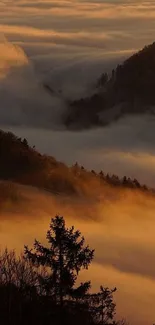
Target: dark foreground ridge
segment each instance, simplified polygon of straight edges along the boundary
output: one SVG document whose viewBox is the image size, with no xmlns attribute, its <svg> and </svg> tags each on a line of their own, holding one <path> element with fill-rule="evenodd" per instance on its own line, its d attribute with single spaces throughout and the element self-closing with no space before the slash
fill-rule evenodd
<svg viewBox="0 0 155 325">
<path fill-rule="evenodd" d="M 111 74 L 103 73 L 98 80 L 93 95 L 89 97 L 74 101 L 70 103 L 70 107 L 66 116 L 65 123 L 67 127 L 73 129 L 88 128 L 95 125 L 100 126 L 104 126 L 126 115 L 143 114 L 147 113 L 155 115 L 155 91 L 154 93 L 155 85 L 155 42 L 133 55 L 111 72 Z"/>
</svg>

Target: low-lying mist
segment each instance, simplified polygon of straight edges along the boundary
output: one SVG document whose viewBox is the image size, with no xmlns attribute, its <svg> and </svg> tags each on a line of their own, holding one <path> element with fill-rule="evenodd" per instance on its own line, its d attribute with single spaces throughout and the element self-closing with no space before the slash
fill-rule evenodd
<svg viewBox="0 0 155 325">
<path fill-rule="evenodd" d="M 151 186 L 155 186 L 154 169 L 154 129 L 155 121 L 154 117 L 149 115 L 129 117 L 124 118 L 106 127 L 99 129 L 84 130 L 79 132 L 73 132 L 65 130 L 62 122 L 63 116 L 66 110 L 66 103 L 64 94 L 70 98 L 80 93 L 82 89 L 86 90 L 88 79 L 94 82 L 102 66 L 103 71 L 109 69 L 113 62 L 111 58 L 95 57 L 95 62 L 81 58 L 73 57 L 69 61 L 57 62 L 53 60 L 50 66 L 51 55 L 46 61 L 34 52 L 30 60 L 20 46 L 14 45 L 2 38 L 0 45 L 0 128 L 12 131 L 20 137 L 26 137 L 31 145 L 35 145 L 37 149 L 43 153 L 50 154 L 60 160 L 65 162 L 70 165 L 76 162 L 90 169 L 112 173 L 122 176 L 126 175 L 132 178 L 138 178 L 141 182 Z M 49 94 L 43 87 L 43 82 L 47 81 L 51 83 L 51 87 L 55 87 L 56 92 Z M 58 91 L 61 86 L 64 93 L 58 95 Z M 56 57 L 53 46 L 53 56 Z M 117 56 L 117 60 L 121 59 Z"/>
<path fill-rule="evenodd" d="M 155 150 L 154 146 L 155 128 L 155 119 L 146 115 L 142 117 L 142 116 L 127 117 L 112 125 L 98 129 L 84 130 L 79 132 L 63 130 L 50 130 L 44 129 L 4 126 L 0 126 L 2 129 L 12 131 L 20 137 L 26 137 L 31 145 L 35 145 L 37 150 L 44 154 L 45 153 L 53 156 L 57 159 L 64 162 L 69 165 L 73 165 L 76 161 L 81 165 L 90 170 L 93 169 L 99 172 L 102 170 L 106 173 L 116 174 L 122 177 L 125 175 L 132 178 L 136 178 L 141 182 L 153 187 L 155 186 L 155 175 L 154 171 L 155 161 Z"/>
<path fill-rule="evenodd" d="M 154 233 L 155 221 L 154 217 L 155 199 L 148 194 L 144 194 L 137 191 L 127 190 L 123 191 L 116 188 L 103 187 L 102 192 L 98 193 L 98 201 L 68 198 L 61 196 L 55 196 L 32 187 L 21 186 L 14 184 L 9 185 L 9 194 L 6 200 L 1 204 L 0 223 L 0 232 L 2 247 L 7 246 L 10 248 L 15 248 L 18 252 L 22 250 L 25 243 L 31 246 L 35 238 L 45 243 L 45 235 L 51 218 L 57 214 L 63 215 L 66 219 L 67 225 L 73 225 L 81 230 L 90 246 L 95 248 L 95 258 L 93 263 L 89 270 L 81 273 L 80 279 L 91 279 L 92 283 L 92 290 L 98 288 L 100 284 L 107 286 L 115 286 L 119 289 L 116 295 L 117 311 L 119 317 L 125 317 L 133 324 L 149 324 L 154 322 L 155 278 L 155 242 Z M 6 184 L 2 183 L 1 188 Z"/>
<path fill-rule="evenodd" d="M 21 47 L 12 44 L 5 40 L 0 41 L 0 104 L 1 108 L 0 113 L 0 123 L 6 125 L 23 125 L 27 126 L 51 128 L 60 123 L 61 121 L 61 116 L 65 108 L 65 103 L 55 95 L 51 95 L 44 89 L 42 81 L 38 78 L 33 65 L 24 52 Z"/>
<path fill-rule="evenodd" d="M 94 91 L 96 82 L 102 71 L 110 71 L 121 59 L 118 55 L 110 57 L 102 55 L 90 58 L 86 55 L 75 55 L 75 48 L 70 58 L 61 58 L 61 54 L 55 51 L 55 47 L 51 48 L 52 54 L 44 56 L 37 54 L 33 54 L 25 45 L 25 49 L 19 45 L 11 43 L 2 37 L 0 40 L 0 104 L 1 108 L 0 113 L 0 121 L 1 125 L 20 126 L 49 129 L 64 129 L 64 115 L 68 107 L 68 101 L 91 95 Z M 51 92 L 45 88 L 45 85 L 50 86 Z M 59 52 L 66 50 L 60 47 Z"/>
</svg>

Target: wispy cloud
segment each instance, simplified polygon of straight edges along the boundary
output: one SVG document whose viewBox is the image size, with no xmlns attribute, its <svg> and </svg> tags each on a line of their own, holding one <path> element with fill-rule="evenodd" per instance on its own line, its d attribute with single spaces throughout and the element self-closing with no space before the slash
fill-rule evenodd
<svg viewBox="0 0 155 325">
<path fill-rule="evenodd" d="M 50 36 L 54 33 L 60 37 L 59 33 L 66 33 L 65 37 L 66 37 L 73 41 L 70 43 L 75 43 L 75 38 L 79 38 L 83 39 L 84 35 L 87 35 L 87 39 L 84 39 L 85 45 L 89 47 L 90 44 L 89 39 L 94 35 L 96 42 L 92 41 L 97 48 L 101 47 L 101 43 L 104 34 L 104 39 L 112 37 L 114 43 L 113 48 L 114 49 L 117 43 L 120 49 L 128 49 L 135 46 L 136 42 L 139 47 L 154 39 L 155 21 L 155 5 L 153 1 L 146 2 L 134 1 L 80 1 L 76 0 L 72 1 L 30 1 L 20 1 L 14 0 L 8 2 L 3 0 L 0 5 L 1 6 L 0 15 L 1 32 L 3 33 L 19 35 L 22 39 L 28 35 L 32 37 L 33 36 L 44 38 L 50 40 Z M 106 43 L 108 48 L 109 43 Z"/>
</svg>

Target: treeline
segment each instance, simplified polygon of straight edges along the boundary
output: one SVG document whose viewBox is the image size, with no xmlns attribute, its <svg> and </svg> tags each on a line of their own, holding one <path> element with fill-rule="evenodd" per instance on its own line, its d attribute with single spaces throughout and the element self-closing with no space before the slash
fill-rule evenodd
<svg viewBox="0 0 155 325">
<path fill-rule="evenodd" d="M 91 174 L 96 177 L 102 181 L 107 183 L 113 186 L 120 186 L 128 188 L 137 189 L 145 191 L 153 191 L 144 184 L 140 184 L 138 180 L 136 178 L 132 179 L 129 177 L 124 176 L 124 177 L 121 178 L 114 174 L 110 175 L 109 173 L 104 173 L 102 170 L 98 173 L 93 170 L 91 170 Z M 74 166 L 72 167 L 75 173 L 79 173 L 79 177 L 82 172 L 88 172 L 83 166 L 79 166 L 77 162 L 76 162 Z"/>
<path fill-rule="evenodd" d="M 20 138 L 10 132 L 5 132 L 0 129 L 0 179 L 5 180 L 16 182 L 27 185 L 31 185 L 35 186 L 55 192 L 70 194 L 76 194 L 76 184 L 74 184 L 74 179 L 72 179 L 68 167 L 64 164 L 60 162 L 56 161 L 56 159 L 50 156 L 40 154 L 35 148 L 34 145 L 32 149 L 29 145 L 26 139 Z"/>
<path fill-rule="evenodd" d="M 71 103 L 65 118 L 65 123 L 67 127 L 72 129 L 76 128 L 80 129 L 85 128 L 89 128 L 94 125 L 101 126 L 107 125 L 113 121 L 130 114 L 139 114 L 150 113 L 154 116 L 155 93 L 154 95 L 155 83 L 155 62 L 154 58 L 155 56 L 155 41 L 153 44 L 146 46 L 140 51 L 134 54 L 123 62 L 122 64 L 118 64 L 116 68 L 111 71 L 111 73 L 102 73 L 96 82 L 94 93 L 89 97 L 82 98 L 78 100 L 75 100 Z M 115 114 L 111 116 L 111 119 L 106 119 L 106 113 L 104 119 L 104 112 L 108 112 L 110 117 L 110 109 L 115 107 Z M 117 113 L 118 106 L 119 108 Z"/>
<path fill-rule="evenodd" d="M 141 185 L 137 180 L 126 177 L 120 178 L 116 175 L 105 174 L 103 171 L 97 173 L 93 170 L 90 172 L 86 170 L 83 166 L 79 166 L 77 162 L 73 167 L 68 167 L 63 163 L 56 161 L 56 159 L 50 156 L 40 154 L 35 147 L 31 148 L 26 139 L 22 139 L 9 132 L 0 131 L 0 180 L 6 180 L 23 184 L 36 186 L 50 191 L 55 194 L 61 193 L 66 195 L 87 196 L 91 195 L 90 188 L 95 187 L 103 191 L 102 185 L 108 184 L 112 186 L 120 187 L 120 186 L 128 188 L 150 191 L 145 185 Z M 97 191 L 96 194 L 94 192 L 93 195 L 97 195 Z"/>
<path fill-rule="evenodd" d="M 130 103 L 130 112 L 133 113 L 139 112 L 140 113 L 151 105 L 154 105 L 155 101 L 154 91 L 155 85 L 155 77 L 154 73 L 155 67 L 155 62 L 154 58 L 155 54 L 155 42 L 154 42 L 131 56 L 121 64 L 117 65 L 116 69 L 112 69 L 111 76 L 104 72 L 97 81 L 97 88 L 103 91 L 103 92 L 107 106 L 116 105 L 122 102 Z M 101 108 L 101 102 L 100 105 Z"/>
<path fill-rule="evenodd" d="M 60 216 L 57 216 L 51 220 L 49 229 L 46 236 L 48 244 L 47 247 L 42 245 L 39 241 L 35 240 L 33 249 L 29 249 L 26 245 L 24 249 L 24 254 L 18 257 L 14 251 L 6 250 L 0 253 L 0 324 L 5 325 L 16 325 L 20 324 L 25 325 L 29 324 L 38 325 L 47 325 L 51 324 L 55 325 L 66 324 L 64 325 L 81 324 L 92 325 L 123 324 L 123 321 L 120 322 L 115 320 L 116 305 L 113 299 L 113 294 L 117 288 L 111 289 L 101 286 L 99 292 L 95 293 L 90 293 L 91 282 L 89 281 L 77 285 L 76 282 L 81 269 L 87 269 L 92 261 L 94 256 L 94 251 L 89 246 L 85 244 L 85 240 L 78 229 L 76 230 L 72 227 L 67 229 L 64 218 Z"/>
</svg>

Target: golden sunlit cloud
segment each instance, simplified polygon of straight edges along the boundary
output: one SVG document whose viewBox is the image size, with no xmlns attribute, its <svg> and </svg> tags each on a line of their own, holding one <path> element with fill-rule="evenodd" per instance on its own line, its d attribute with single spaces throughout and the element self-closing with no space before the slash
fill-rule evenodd
<svg viewBox="0 0 155 325">
<path fill-rule="evenodd" d="M 112 287 L 117 286 L 118 290 L 116 295 L 117 311 L 119 317 L 127 316 L 125 317 L 134 324 L 137 322 L 143 324 L 153 323 L 154 311 L 155 285 L 155 244 L 154 233 L 155 221 L 154 216 L 155 204 L 154 197 L 134 191 L 128 190 L 124 192 L 114 188 L 107 188 L 103 186 L 101 194 L 103 195 L 99 203 L 90 201 L 61 197 L 54 197 L 44 192 L 31 187 L 19 186 L 14 187 L 14 193 L 17 191 L 19 198 L 16 204 L 8 200 L 1 208 L 0 221 L 0 227 L 1 243 L 11 248 L 15 248 L 20 252 L 24 244 L 28 244 L 31 246 L 35 237 L 45 244 L 45 235 L 51 218 L 57 214 L 63 214 L 66 220 L 68 226 L 73 225 L 81 230 L 90 246 L 95 248 L 95 260 L 88 272 L 82 272 L 79 281 L 91 279 L 92 283 L 92 290 L 97 290 L 100 284 Z M 90 191 L 94 187 L 90 185 Z"/>
<path fill-rule="evenodd" d="M 1 0 L 0 5 L 0 76 L 1 105 L 0 118 L 3 127 L 16 133 L 19 137 L 27 137 L 30 142 L 42 151 L 53 155 L 69 164 L 77 162 L 91 169 L 124 175 L 137 178 L 151 186 L 155 186 L 154 165 L 155 167 L 154 132 L 154 120 L 147 120 L 147 115 L 142 119 L 138 116 L 100 130 L 96 130 L 78 133 L 70 133 L 66 131 L 54 132 L 51 125 L 64 110 L 61 100 L 45 94 L 42 85 L 47 72 L 52 85 L 57 83 L 57 89 L 65 89 L 68 97 L 78 90 L 85 78 L 86 83 L 96 79 L 104 69 L 111 70 L 108 66 L 108 61 L 103 62 L 105 54 L 109 61 L 113 56 L 116 60 L 111 63 L 115 66 L 119 57 L 124 55 L 128 56 L 136 50 L 153 41 L 155 36 L 155 1 L 83 1 L 77 0 L 33 1 Z M 0 227 L 1 245 L 22 250 L 24 244 L 32 244 L 35 237 L 45 242 L 45 234 L 51 217 L 59 213 L 64 215 L 68 225 L 74 225 L 81 230 L 89 244 L 96 249 L 95 260 L 89 271 L 81 274 L 81 279 L 92 280 L 93 290 L 98 289 L 100 284 L 119 287 L 116 297 L 119 317 L 126 316 L 132 324 L 149 325 L 154 323 L 155 319 L 154 309 L 155 293 L 155 238 L 154 234 L 155 224 L 155 199 L 150 196 L 127 190 L 122 192 L 117 189 L 104 188 L 100 192 L 100 184 L 95 182 L 82 184 L 90 196 L 89 200 L 75 200 L 62 197 L 55 197 L 31 187 L 15 185 L 13 190 L 17 200 L 13 203 L 10 197 L 1 205 L 0 216 Z M 70 79 L 67 84 L 68 75 Z"/>
<path fill-rule="evenodd" d="M 28 59 L 25 54 L 21 47 L 15 46 L 10 43 L 6 42 L 8 41 L 2 38 L 2 42 L 0 39 L 0 78 L 4 78 L 10 70 L 10 68 L 14 67 L 18 67 L 26 65 L 28 65 Z"/>
</svg>

